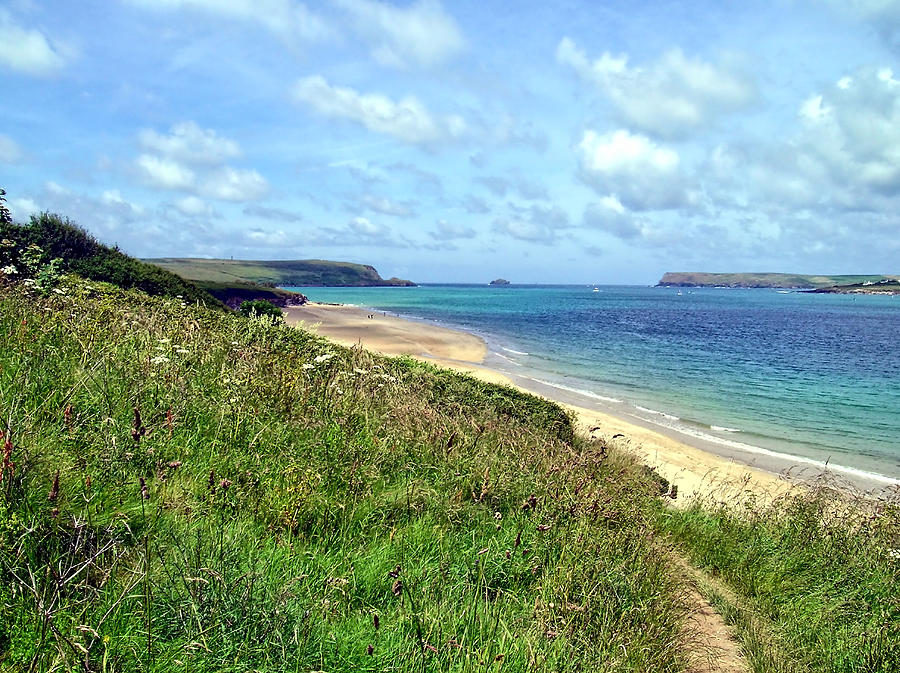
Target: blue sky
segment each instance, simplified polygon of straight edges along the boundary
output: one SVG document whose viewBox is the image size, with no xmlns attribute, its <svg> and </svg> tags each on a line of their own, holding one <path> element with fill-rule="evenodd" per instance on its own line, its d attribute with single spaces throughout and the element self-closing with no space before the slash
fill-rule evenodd
<svg viewBox="0 0 900 673">
<path fill-rule="evenodd" d="M 766 2 L 518 2 L 331 0 L 119 0 L 74 2 L 3 0 L 0 8 L 0 181 L 17 220 L 44 209 L 67 215 L 103 240 L 137 256 L 217 256 L 260 259 L 326 258 L 371 263 L 383 273 L 424 281 L 484 282 L 500 275 L 516 282 L 654 283 L 665 270 L 900 273 L 900 2 L 893 0 L 789 0 Z"/>
</svg>

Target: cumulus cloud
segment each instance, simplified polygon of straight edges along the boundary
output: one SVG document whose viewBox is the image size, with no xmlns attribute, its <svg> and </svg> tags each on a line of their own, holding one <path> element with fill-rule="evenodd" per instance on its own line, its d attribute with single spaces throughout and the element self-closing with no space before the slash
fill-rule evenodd
<svg viewBox="0 0 900 673">
<path fill-rule="evenodd" d="M 135 162 L 140 175 L 148 184 L 160 188 L 177 190 L 194 188 L 196 181 L 196 175 L 193 170 L 173 160 L 146 154 L 141 154 Z"/>
<path fill-rule="evenodd" d="M 238 202 L 257 200 L 265 196 L 269 190 L 268 182 L 255 170 L 247 169 L 236 169 L 228 166 L 224 166 L 207 175 L 199 186 L 199 192 L 203 195 L 214 199 Z"/>
<path fill-rule="evenodd" d="M 195 196 L 186 196 L 175 201 L 172 205 L 180 213 L 188 217 L 211 217 L 215 214 L 215 210 L 211 204 L 200 198 Z"/>
<path fill-rule="evenodd" d="M 260 26 L 286 41 L 292 42 L 298 40 L 305 42 L 321 41 L 332 36 L 334 32 L 325 20 L 302 3 L 294 0 L 125 0 L 132 4 L 158 11 L 168 11 L 185 10 L 201 12 L 227 19 Z"/>
<path fill-rule="evenodd" d="M 476 237 L 476 230 L 459 224 L 447 222 L 446 220 L 438 220 L 436 224 L 436 229 L 428 233 L 432 238 L 439 241 L 447 241 L 463 239 L 470 239 Z"/>
<path fill-rule="evenodd" d="M 403 8 L 375 0 L 334 0 L 335 4 L 350 15 L 354 28 L 371 46 L 371 53 L 374 59 L 383 65 L 406 68 L 412 66 L 428 67 L 443 63 L 457 54 L 463 49 L 465 42 L 458 25 L 437 0 L 421 0 Z"/>
<path fill-rule="evenodd" d="M 558 62 L 573 68 L 580 78 L 596 86 L 612 103 L 625 123 L 647 133 L 670 138 L 683 136 L 694 130 L 705 127 L 721 114 L 741 109 L 756 98 L 756 87 L 749 78 L 725 63 L 714 64 L 688 57 L 678 48 L 664 54 L 656 63 L 643 67 L 629 67 L 627 55 L 614 56 L 607 51 L 593 61 L 567 36 L 558 45 L 556 55 Z"/>
<path fill-rule="evenodd" d="M 144 149 L 181 162 L 199 164 L 220 164 L 232 158 L 241 156 L 240 146 L 234 141 L 218 136 L 216 132 L 210 129 L 203 129 L 193 121 L 175 123 L 167 136 L 152 129 L 143 129 L 138 135 L 139 143 Z"/>
<path fill-rule="evenodd" d="M 659 145 L 645 136 L 619 130 L 602 135 L 587 129 L 576 149 L 579 159 L 580 175 L 583 180 L 602 194 L 614 196 L 630 210 L 648 210 L 676 208 L 692 204 L 692 197 L 686 187 L 686 182 L 681 170 L 679 154 L 673 150 Z"/>
<path fill-rule="evenodd" d="M 136 173 L 145 184 L 162 189 L 187 192 L 194 196 L 224 201 L 242 202 L 258 200 L 269 192 L 269 183 L 256 170 L 235 168 L 225 163 L 228 159 L 240 156 L 240 147 L 236 142 L 220 136 L 212 129 L 204 129 L 191 120 L 173 125 L 169 134 L 161 134 L 151 129 L 143 129 L 138 135 L 138 143 L 146 152 L 139 155 L 135 161 Z"/>
<path fill-rule="evenodd" d="M 10 164 L 20 162 L 23 156 L 22 152 L 18 144 L 11 138 L 3 134 L 0 134 L 0 163 L 8 163 Z"/>
<path fill-rule="evenodd" d="M 440 118 L 433 116 L 419 100 L 412 96 L 395 101 L 381 94 L 363 94 L 351 88 L 330 85 L 323 77 L 317 75 L 303 78 L 297 81 L 293 88 L 294 101 L 305 104 L 324 116 L 351 120 L 372 131 L 388 135 L 404 142 L 416 145 L 433 145 L 461 138 L 466 132 L 466 121 L 457 114 Z"/>
<path fill-rule="evenodd" d="M 900 82 L 889 68 L 878 70 L 868 69 L 858 72 L 855 76 L 842 78 L 824 92 L 810 97 L 801 106 L 799 116 L 804 128 L 804 135 L 800 141 L 805 153 L 811 160 L 806 172 L 814 174 L 819 167 L 824 168 L 834 183 L 855 185 L 867 191 L 891 195 L 900 195 Z"/>
<path fill-rule="evenodd" d="M 34 76 L 50 76 L 61 70 L 67 62 L 65 50 L 53 43 L 39 30 L 26 28 L 17 23 L 9 11 L 0 8 L 0 64 L 12 70 Z"/>
</svg>

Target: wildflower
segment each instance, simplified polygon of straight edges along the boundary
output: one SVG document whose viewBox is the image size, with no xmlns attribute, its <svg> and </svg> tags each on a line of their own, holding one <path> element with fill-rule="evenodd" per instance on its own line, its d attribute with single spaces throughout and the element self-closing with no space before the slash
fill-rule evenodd
<svg viewBox="0 0 900 673">
<path fill-rule="evenodd" d="M 223 491 L 226 491 L 228 488 L 232 483 L 233 482 L 227 479 L 222 479 L 220 482 L 219 486 L 221 487 Z"/>
<path fill-rule="evenodd" d="M 11 458 L 12 450 L 13 446 L 10 439 L 6 437 L 4 442 L 2 463 L 0 463 L 0 483 L 2 483 L 5 474 L 8 472 L 11 479 L 14 475 L 15 465 Z M 4 439 L 4 433 L 0 430 L 0 439 Z"/>
<path fill-rule="evenodd" d="M 139 477 L 140 490 L 142 499 L 149 500 L 149 491 L 145 481 L 144 477 Z"/>
<path fill-rule="evenodd" d="M 143 426 L 140 412 L 138 408 L 134 406 L 133 413 L 133 419 L 132 436 L 135 442 L 139 442 L 146 435 L 147 431 L 146 427 Z"/>
<path fill-rule="evenodd" d="M 151 359 L 151 363 L 154 364 L 159 364 L 168 363 L 170 359 L 165 356 L 160 355 Z"/>
<path fill-rule="evenodd" d="M 161 338 L 157 340 L 161 344 L 166 344 L 170 343 L 170 339 L 166 338 Z"/>
<path fill-rule="evenodd" d="M 188 354 L 191 352 L 183 348 L 179 348 L 175 350 L 177 351 L 176 352 L 180 354 Z"/>
<path fill-rule="evenodd" d="M 326 362 L 334 357 L 334 353 L 324 353 L 314 358 L 314 361 L 318 363 Z"/>
<path fill-rule="evenodd" d="M 378 615 L 377 614 L 373 614 L 373 625 L 376 632 L 379 628 L 380 624 L 380 620 Z"/>
<path fill-rule="evenodd" d="M 311 370 L 315 368 L 315 365 L 309 363 L 305 363 L 302 365 L 302 369 L 307 370 Z"/>
<path fill-rule="evenodd" d="M 400 596 L 403 587 L 401 579 L 396 579 L 393 584 L 391 589 L 393 594 L 396 596 Z"/>
<path fill-rule="evenodd" d="M 57 470 L 55 475 L 51 489 L 48 495 L 48 500 L 51 502 L 55 502 L 59 494 L 59 470 Z"/>
<path fill-rule="evenodd" d="M 354 373 L 362 375 L 368 374 L 368 370 L 358 368 L 354 368 Z"/>
<path fill-rule="evenodd" d="M 172 461 L 168 463 L 168 467 L 171 469 L 176 469 L 182 465 L 182 461 L 179 461 L 175 460 L 177 461 Z"/>
<path fill-rule="evenodd" d="M 16 267 L 11 264 L 0 268 L 0 272 L 6 275 L 14 275 L 18 273 Z"/>
<path fill-rule="evenodd" d="M 374 652 L 374 648 L 372 644 L 369 644 L 366 649 L 367 654 L 371 656 L 373 653 Z"/>
</svg>

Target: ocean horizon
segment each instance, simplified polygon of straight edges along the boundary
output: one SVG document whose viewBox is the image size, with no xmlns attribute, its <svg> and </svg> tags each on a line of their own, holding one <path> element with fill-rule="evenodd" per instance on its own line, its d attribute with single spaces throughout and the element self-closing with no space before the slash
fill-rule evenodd
<svg viewBox="0 0 900 673">
<path fill-rule="evenodd" d="M 553 389 L 559 396 L 662 431 L 677 434 L 690 443 L 720 450 L 749 462 L 765 456 L 816 468 L 828 467 L 840 474 L 882 484 L 900 484 L 900 427 L 895 420 L 900 408 L 900 301 L 888 296 L 814 294 L 763 289 L 667 288 L 626 285 L 520 285 L 426 284 L 411 288 L 286 288 L 301 291 L 314 301 L 352 304 L 470 332 L 484 338 L 490 350 L 484 364 L 534 388 Z"/>
</svg>

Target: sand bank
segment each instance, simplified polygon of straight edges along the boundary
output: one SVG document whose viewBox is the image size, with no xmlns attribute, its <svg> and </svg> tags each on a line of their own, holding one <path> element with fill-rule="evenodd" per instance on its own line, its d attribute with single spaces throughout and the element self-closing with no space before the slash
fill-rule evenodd
<svg viewBox="0 0 900 673">
<path fill-rule="evenodd" d="M 789 460 L 748 453 L 708 444 L 676 432 L 613 416 L 592 406 L 592 401 L 522 376 L 506 375 L 483 365 L 489 349 L 482 339 L 472 334 L 427 323 L 404 319 L 376 311 L 353 307 L 314 303 L 285 309 L 287 323 L 304 327 L 347 346 L 357 345 L 387 355 L 407 355 L 471 374 L 489 382 L 511 385 L 559 402 L 574 412 L 582 432 L 593 437 L 606 439 L 632 452 L 678 488 L 680 503 L 697 494 L 731 500 L 737 497 L 771 498 L 787 492 L 800 480 L 820 475 L 801 470 Z M 855 483 L 862 490 L 877 489 L 877 484 Z"/>
</svg>

